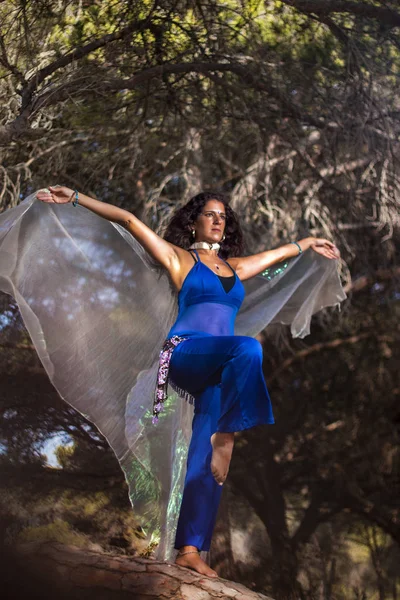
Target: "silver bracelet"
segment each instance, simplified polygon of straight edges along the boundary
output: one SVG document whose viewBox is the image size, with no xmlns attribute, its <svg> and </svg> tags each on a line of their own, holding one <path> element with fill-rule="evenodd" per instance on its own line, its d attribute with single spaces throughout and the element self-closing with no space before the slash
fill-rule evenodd
<svg viewBox="0 0 400 600">
<path fill-rule="evenodd" d="M 299 250 L 299 254 L 303 253 L 302 252 L 302 250 L 299 244 L 297 243 L 299 242 L 293 241 L 289 243 L 295 244 L 298 248 Z"/>
</svg>

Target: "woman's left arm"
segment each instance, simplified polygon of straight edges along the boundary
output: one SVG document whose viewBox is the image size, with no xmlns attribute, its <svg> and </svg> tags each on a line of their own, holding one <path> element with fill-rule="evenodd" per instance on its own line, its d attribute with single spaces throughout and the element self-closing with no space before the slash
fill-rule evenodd
<svg viewBox="0 0 400 600">
<path fill-rule="evenodd" d="M 275 264 L 296 256 L 300 253 L 299 249 L 296 243 L 291 242 L 272 250 L 263 251 L 263 252 L 245 257 L 233 257 L 228 259 L 228 261 L 237 273 L 239 279 L 243 281 L 256 275 Z M 340 253 L 336 246 L 329 240 L 321 238 L 308 237 L 297 242 L 303 252 L 310 248 L 329 259 L 336 259 L 340 257 Z"/>
</svg>

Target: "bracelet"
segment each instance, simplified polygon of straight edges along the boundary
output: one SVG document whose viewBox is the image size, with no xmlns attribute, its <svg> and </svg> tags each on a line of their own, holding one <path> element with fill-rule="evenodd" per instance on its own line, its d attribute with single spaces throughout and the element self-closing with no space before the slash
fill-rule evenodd
<svg viewBox="0 0 400 600">
<path fill-rule="evenodd" d="M 72 202 L 72 204 L 75 208 L 78 204 L 78 191 L 76 190 L 74 190 L 75 195 L 75 199 Z"/>
<path fill-rule="evenodd" d="M 299 254 L 303 253 L 302 252 L 302 250 L 299 244 L 297 243 L 299 242 L 293 241 L 289 243 L 291 243 L 297 245 L 297 246 L 299 250 Z"/>
</svg>

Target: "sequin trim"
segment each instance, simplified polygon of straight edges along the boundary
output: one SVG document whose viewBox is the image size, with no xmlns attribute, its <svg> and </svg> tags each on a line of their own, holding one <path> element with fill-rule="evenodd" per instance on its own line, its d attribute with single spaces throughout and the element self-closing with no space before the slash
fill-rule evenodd
<svg viewBox="0 0 400 600">
<path fill-rule="evenodd" d="M 279 263 L 279 265 L 275 267 L 275 266 L 268 268 L 260 274 L 268 280 L 272 280 L 283 272 L 285 271 L 289 264 L 289 262 L 286 262 L 282 264 Z"/>
<path fill-rule="evenodd" d="M 169 379 L 169 368 L 172 355 L 174 348 L 187 338 L 175 335 L 165 341 L 160 352 L 159 359 L 159 365 L 157 373 L 157 382 L 154 396 L 153 409 L 153 414 L 152 423 L 155 424 L 158 422 L 158 415 L 163 411 L 164 403 L 168 397 L 167 392 L 169 382 L 171 386 L 178 394 L 191 403 L 194 403 L 194 398 L 186 391 L 180 388 Z"/>
</svg>

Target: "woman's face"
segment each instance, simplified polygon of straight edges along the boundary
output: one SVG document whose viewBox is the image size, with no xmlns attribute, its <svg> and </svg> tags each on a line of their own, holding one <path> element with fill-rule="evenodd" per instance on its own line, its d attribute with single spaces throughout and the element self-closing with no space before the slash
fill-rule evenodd
<svg viewBox="0 0 400 600">
<path fill-rule="evenodd" d="M 193 228 L 195 232 L 194 242 L 203 241 L 211 243 L 221 242 L 224 233 L 226 222 L 226 213 L 224 204 L 222 202 L 215 200 L 208 200 L 204 206 L 196 220 Z"/>
</svg>

